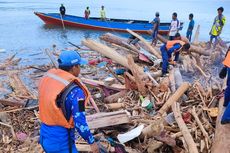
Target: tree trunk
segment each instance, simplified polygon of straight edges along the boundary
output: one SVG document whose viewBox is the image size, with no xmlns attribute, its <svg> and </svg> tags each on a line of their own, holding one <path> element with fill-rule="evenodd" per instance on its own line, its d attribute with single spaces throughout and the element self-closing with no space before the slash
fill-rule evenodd
<svg viewBox="0 0 230 153">
<path fill-rule="evenodd" d="M 129 68 L 128 62 L 126 57 L 123 56 L 118 53 L 113 49 L 107 46 L 92 40 L 88 39 L 87 40 L 83 40 L 82 43 L 89 48 L 98 52 L 109 58 L 110 58 L 123 66 L 127 68 Z"/>
<path fill-rule="evenodd" d="M 135 51 L 137 53 L 139 53 L 139 50 L 135 47 L 127 43 L 127 39 L 123 39 L 123 38 L 117 36 L 110 33 L 107 33 L 105 34 L 101 36 L 100 35 L 100 39 L 110 43 L 114 43 L 115 44 L 126 48 L 127 49 Z"/>
<path fill-rule="evenodd" d="M 210 56 L 210 52 L 205 51 L 205 49 L 203 48 L 192 45 L 191 44 L 189 51 L 202 55 L 206 56 Z M 168 40 L 162 36 L 158 34 L 157 37 L 162 43 L 167 43 Z"/>
</svg>

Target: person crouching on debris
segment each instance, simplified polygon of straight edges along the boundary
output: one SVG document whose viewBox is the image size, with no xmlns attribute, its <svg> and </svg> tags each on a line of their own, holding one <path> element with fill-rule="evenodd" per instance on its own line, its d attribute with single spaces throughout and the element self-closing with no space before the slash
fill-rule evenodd
<svg viewBox="0 0 230 153">
<path fill-rule="evenodd" d="M 169 72 L 167 71 L 169 63 L 173 65 L 175 65 L 179 58 L 179 55 L 181 50 L 188 51 L 190 47 L 190 44 L 188 43 L 186 43 L 180 40 L 174 40 L 170 41 L 166 41 L 168 42 L 162 46 L 161 47 L 160 49 L 161 51 L 163 63 L 162 64 L 162 76 L 164 76 Z M 172 54 L 173 52 L 175 57 L 173 61 L 172 58 Z"/>
<path fill-rule="evenodd" d="M 222 69 L 219 75 L 220 77 L 220 78 L 224 79 L 227 75 L 227 88 L 225 89 L 224 98 L 224 107 L 226 107 L 226 110 L 225 110 L 221 120 L 221 124 L 223 124 L 230 123 L 230 46 L 227 51 L 226 56 L 223 62 L 224 67 Z"/>
<path fill-rule="evenodd" d="M 39 114 L 41 122 L 40 133 L 40 143 L 45 151 L 47 153 L 51 152 L 60 153 L 78 153 L 75 144 L 75 132 L 74 128 L 90 145 L 92 152 L 98 153 L 98 147 L 86 121 L 85 112 L 85 106 L 89 99 L 90 94 L 86 86 L 82 84 L 78 77 L 80 70 L 80 65 L 87 64 L 87 61 L 81 57 L 79 53 L 75 51 L 62 51 L 60 55 L 58 60 L 59 68 L 55 68 L 48 71 L 40 81 L 39 86 Z"/>
</svg>

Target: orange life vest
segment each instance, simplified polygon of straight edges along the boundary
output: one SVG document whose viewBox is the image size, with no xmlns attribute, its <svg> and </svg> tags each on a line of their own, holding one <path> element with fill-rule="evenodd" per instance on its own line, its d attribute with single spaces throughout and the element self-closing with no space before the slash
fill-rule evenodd
<svg viewBox="0 0 230 153">
<path fill-rule="evenodd" d="M 89 100 L 89 96 L 90 94 L 86 86 L 82 84 L 80 80 L 76 77 L 69 73 L 63 70 L 59 69 L 50 69 L 41 80 L 39 83 L 39 112 L 40 120 L 44 123 L 48 125 L 51 125 L 62 126 L 66 128 L 73 128 L 74 126 L 72 116 L 69 121 L 69 123 L 66 119 L 63 113 L 61 108 L 58 107 L 56 103 L 57 97 L 61 92 L 63 92 L 70 83 L 76 83 L 76 85 L 80 87 L 84 92 L 85 96 L 85 105 Z"/>
<path fill-rule="evenodd" d="M 224 60 L 223 63 L 223 64 L 229 68 L 230 68 L 230 51 L 228 51 L 227 55 Z"/>
<path fill-rule="evenodd" d="M 186 43 L 180 40 L 173 40 L 171 41 L 167 41 L 166 46 L 167 51 L 168 50 L 174 46 L 176 44 L 180 44 L 181 46 L 181 48 L 177 50 L 180 50 L 183 46 L 183 45 Z"/>
</svg>

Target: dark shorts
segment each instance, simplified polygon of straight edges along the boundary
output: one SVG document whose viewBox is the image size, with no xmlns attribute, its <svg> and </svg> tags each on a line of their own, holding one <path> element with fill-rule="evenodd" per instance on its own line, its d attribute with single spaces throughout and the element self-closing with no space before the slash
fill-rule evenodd
<svg viewBox="0 0 230 153">
<path fill-rule="evenodd" d="M 154 31 L 152 34 L 152 38 L 155 39 L 157 38 L 158 31 Z"/>
</svg>

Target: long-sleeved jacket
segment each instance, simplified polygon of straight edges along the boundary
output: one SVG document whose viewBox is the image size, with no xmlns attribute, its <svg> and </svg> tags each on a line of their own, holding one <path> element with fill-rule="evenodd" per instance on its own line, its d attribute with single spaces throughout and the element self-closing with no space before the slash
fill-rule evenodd
<svg viewBox="0 0 230 153">
<path fill-rule="evenodd" d="M 84 104 L 79 103 L 81 99 L 85 98 L 83 90 L 79 87 L 75 87 L 77 88 L 72 89 L 70 93 L 67 96 L 66 100 L 66 104 L 67 116 L 72 115 L 74 122 L 75 130 L 73 128 L 71 131 L 71 136 L 72 140 L 75 140 L 74 130 L 75 131 L 76 129 L 82 138 L 90 144 L 94 143 L 94 138 L 91 133 L 87 124 L 85 114 L 84 108 Z M 59 126 L 50 126 L 43 123 L 41 125 L 40 134 L 41 136 L 47 138 L 45 139 L 50 139 L 50 142 L 55 142 L 56 144 L 60 144 L 61 149 L 62 148 L 68 148 L 68 133 L 66 128 Z"/>
</svg>

